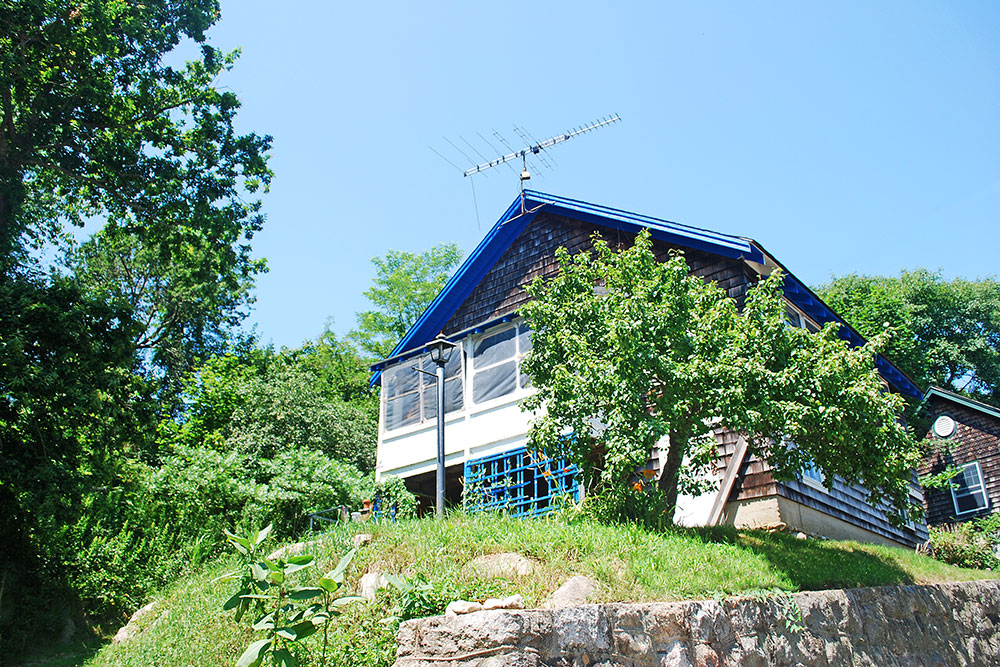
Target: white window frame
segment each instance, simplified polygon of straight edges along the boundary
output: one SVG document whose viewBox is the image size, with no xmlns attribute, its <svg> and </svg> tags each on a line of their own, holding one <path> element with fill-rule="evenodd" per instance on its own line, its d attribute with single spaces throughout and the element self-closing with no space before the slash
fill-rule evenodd
<svg viewBox="0 0 1000 667">
<path fill-rule="evenodd" d="M 785 307 L 786 317 L 786 325 L 797 328 L 801 328 L 811 333 L 810 326 L 816 328 L 817 331 L 821 330 L 822 328 L 789 300 L 785 299 L 783 302 Z M 798 321 L 794 323 L 788 321 L 787 315 L 789 314 L 789 310 L 793 311 L 798 317 Z"/>
<path fill-rule="evenodd" d="M 981 494 L 984 504 L 969 510 L 964 511 L 959 511 L 955 487 L 950 488 L 956 517 L 966 515 L 977 513 L 989 508 L 989 497 L 986 490 L 985 482 L 979 461 L 973 461 L 959 467 L 963 475 L 967 468 L 974 467 L 976 471 L 978 479 L 978 483 L 968 495 Z"/>
<path fill-rule="evenodd" d="M 812 464 L 805 467 L 800 471 L 799 476 L 800 481 L 805 484 L 826 492 L 830 489 L 825 484 L 825 475 L 821 469 L 814 464 Z M 815 474 L 818 475 L 818 479 L 807 475 L 807 470 L 815 471 Z"/>
</svg>

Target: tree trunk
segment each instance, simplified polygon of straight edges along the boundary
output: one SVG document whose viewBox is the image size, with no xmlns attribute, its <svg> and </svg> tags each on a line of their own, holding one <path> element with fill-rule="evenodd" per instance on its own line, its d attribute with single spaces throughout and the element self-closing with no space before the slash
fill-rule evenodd
<svg viewBox="0 0 1000 667">
<path fill-rule="evenodd" d="M 668 524 L 672 524 L 677 500 L 680 469 L 689 444 L 689 436 L 680 430 L 670 429 L 668 434 L 669 442 L 666 461 L 661 475 L 658 481 L 658 489 L 665 494 L 666 520 Z"/>
</svg>

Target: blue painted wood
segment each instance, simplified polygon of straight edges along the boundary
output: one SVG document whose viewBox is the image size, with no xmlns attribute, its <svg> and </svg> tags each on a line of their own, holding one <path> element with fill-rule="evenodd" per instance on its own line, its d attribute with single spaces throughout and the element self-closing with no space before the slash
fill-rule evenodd
<svg viewBox="0 0 1000 667">
<path fill-rule="evenodd" d="M 552 459 L 523 447 L 498 454 L 467 461 L 464 468 L 465 506 L 466 512 L 503 511 L 518 517 L 545 515 L 557 508 L 556 498 L 570 497 L 575 501 L 580 501 L 580 486 L 577 480 L 578 467 L 567 463 L 562 459 Z"/>
</svg>

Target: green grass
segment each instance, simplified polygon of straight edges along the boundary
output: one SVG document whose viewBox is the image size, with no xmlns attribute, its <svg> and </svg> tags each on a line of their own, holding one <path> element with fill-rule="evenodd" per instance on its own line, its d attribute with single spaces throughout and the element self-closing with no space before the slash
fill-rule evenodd
<svg viewBox="0 0 1000 667">
<path fill-rule="evenodd" d="M 708 597 L 777 588 L 791 591 L 862 586 L 939 582 L 994 577 L 993 572 L 958 569 L 906 550 L 847 542 L 804 540 L 784 535 L 724 528 L 651 532 L 636 526 L 604 526 L 591 521 L 521 520 L 498 516 L 454 516 L 444 522 L 424 520 L 392 524 L 339 526 L 319 537 L 308 551 L 320 557 L 313 574 L 325 573 L 349 547 L 351 536 L 358 532 L 371 532 L 376 539 L 359 550 L 347 580 L 354 585 L 363 572 L 374 567 L 433 583 L 433 596 L 441 604 L 454 597 L 477 599 L 521 593 L 529 607 L 539 604 L 570 575 L 586 574 L 600 583 L 596 601 L 641 601 Z M 143 619 L 143 633 L 125 645 L 108 645 L 86 663 L 90 667 L 230 665 L 254 636 L 244 625 L 237 625 L 221 608 L 233 585 L 212 580 L 233 568 L 235 561 L 225 557 L 162 592 L 157 610 Z M 395 625 L 382 622 L 397 602 L 394 592 L 382 592 L 375 602 L 349 607 L 332 632 L 333 664 L 355 667 L 393 663 Z M 473 557 L 509 551 L 521 553 L 533 561 L 535 572 L 530 576 L 508 580 L 479 577 L 463 566 Z M 315 657 L 319 640 L 315 636 L 305 641 L 303 658 Z"/>
</svg>

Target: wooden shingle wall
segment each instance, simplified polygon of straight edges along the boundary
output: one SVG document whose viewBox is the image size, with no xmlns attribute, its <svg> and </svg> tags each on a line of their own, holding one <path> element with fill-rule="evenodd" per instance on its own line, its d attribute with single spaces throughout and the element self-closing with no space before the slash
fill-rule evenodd
<svg viewBox="0 0 1000 667">
<path fill-rule="evenodd" d="M 974 461 L 980 463 L 989 501 L 987 507 L 979 512 L 962 515 L 961 520 L 967 520 L 1000 510 L 1000 419 L 936 395 L 932 395 L 927 404 L 926 412 L 930 425 L 939 415 L 946 414 L 952 417 L 956 423 L 955 433 L 947 439 L 938 438 L 932 431 L 927 435 L 935 444 L 934 450 L 926 455 L 919 471 L 921 475 L 941 472 L 950 465 L 960 465 Z M 954 522 L 956 518 L 951 492 L 947 489 L 926 489 L 925 496 L 928 523 L 932 525 Z"/>
<path fill-rule="evenodd" d="M 529 298 L 524 289 L 536 276 L 553 276 L 559 268 L 554 251 L 559 247 L 565 247 L 573 253 L 592 248 L 592 235 L 598 231 L 611 246 L 632 244 L 634 236 L 559 216 L 540 213 L 505 252 L 443 328 L 444 334 L 451 334 L 517 311 Z M 748 287 L 756 278 L 743 262 L 700 251 L 684 249 L 684 255 L 693 273 L 714 281 L 741 304 Z M 665 259 L 671 249 L 670 245 L 654 241 L 654 249 L 658 257 Z"/>
</svg>

